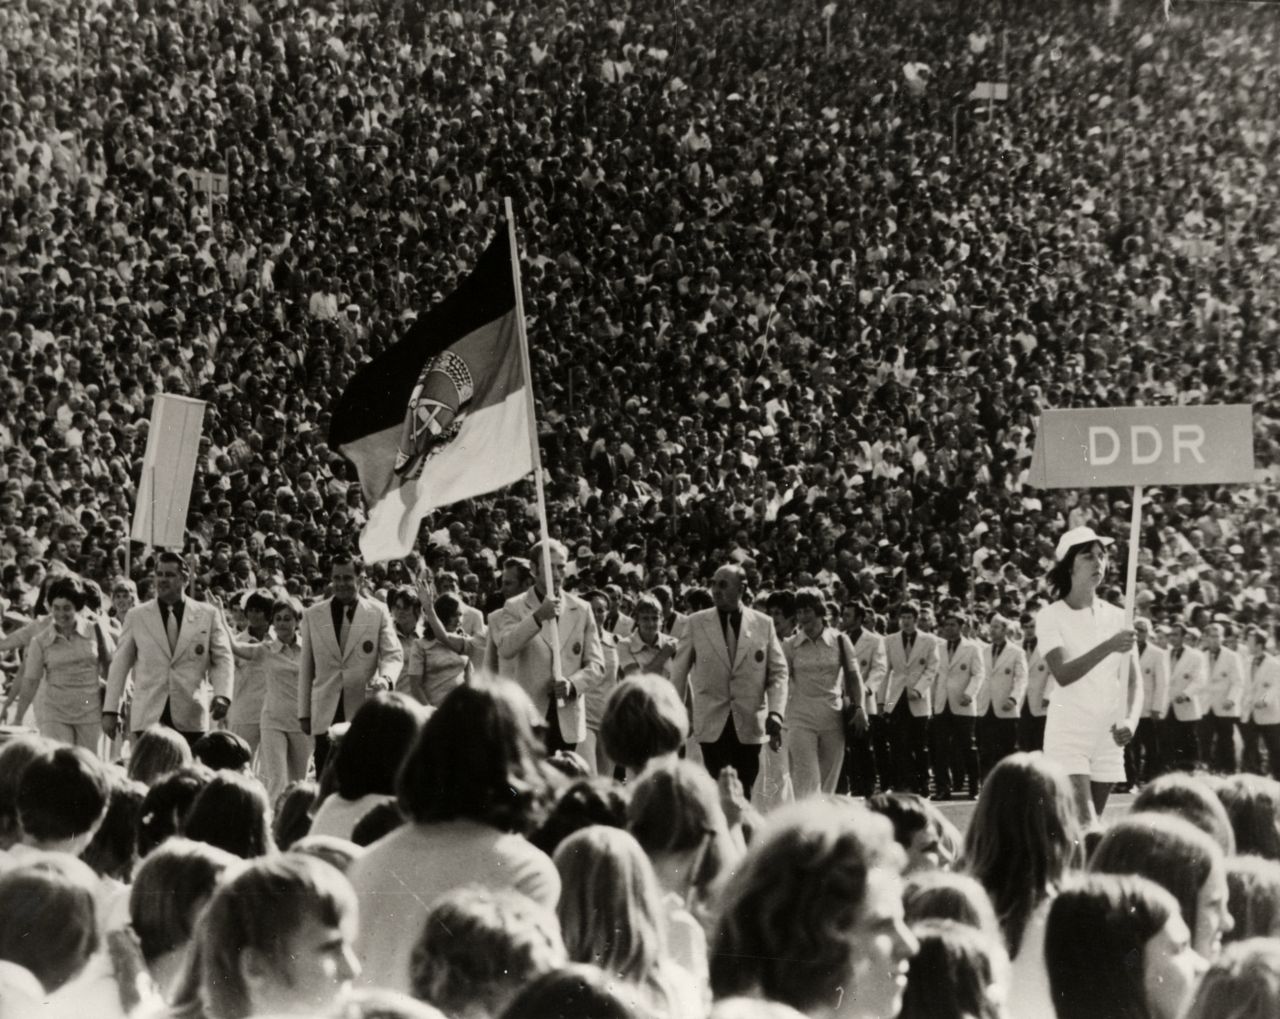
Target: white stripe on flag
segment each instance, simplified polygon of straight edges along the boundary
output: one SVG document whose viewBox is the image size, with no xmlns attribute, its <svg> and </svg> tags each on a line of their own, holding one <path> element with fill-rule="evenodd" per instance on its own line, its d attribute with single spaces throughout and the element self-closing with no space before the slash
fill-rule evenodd
<svg viewBox="0 0 1280 1019">
<path fill-rule="evenodd" d="M 429 511 L 454 502 L 482 495 L 518 481 L 533 472 L 526 387 L 510 392 L 503 402 L 485 407 L 465 418 L 455 439 L 429 460 L 420 478 L 392 489 L 372 506 L 360 539 L 361 555 L 369 563 L 405 557 L 415 549 L 421 520 Z M 398 424 L 395 429 L 363 438 L 343 449 L 349 456 L 362 445 L 378 443 L 381 437 L 389 438 L 393 450 L 401 429 Z"/>
</svg>

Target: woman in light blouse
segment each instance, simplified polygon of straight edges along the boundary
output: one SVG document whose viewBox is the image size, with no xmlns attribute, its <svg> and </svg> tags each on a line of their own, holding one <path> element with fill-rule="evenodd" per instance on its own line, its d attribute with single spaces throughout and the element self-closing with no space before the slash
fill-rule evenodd
<svg viewBox="0 0 1280 1019">
<path fill-rule="evenodd" d="M 98 753 L 101 730 L 100 680 L 105 680 L 114 646 L 98 622 L 82 612 L 86 605 L 84 588 L 76 578 L 64 575 L 51 583 L 47 593 L 53 621 L 30 640 L 24 661 L 23 686 L 18 705 L 18 719 L 23 718 L 28 707 L 33 707 L 41 735 Z"/>
<path fill-rule="evenodd" d="M 852 705 L 855 725 L 865 730 L 867 721 L 863 707 L 863 689 L 852 642 L 837 629 L 826 625 L 827 607 L 820 591 L 807 587 L 795 593 L 797 631 L 782 644 L 790 675 L 784 727 L 794 793 L 797 800 L 818 793 L 834 794 L 843 761 L 845 745 L 844 708 Z"/>
<path fill-rule="evenodd" d="M 422 702 L 436 708 L 453 689 L 467 681 L 471 666 L 466 636 L 460 631 L 461 603 L 454 595 L 437 595 L 433 581 L 424 574 L 416 578 L 417 595 L 423 611 L 425 635 L 416 642 L 412 655 L 406 657 L 404 671 L 407 675 L 414 695 Z"/>
</svg>

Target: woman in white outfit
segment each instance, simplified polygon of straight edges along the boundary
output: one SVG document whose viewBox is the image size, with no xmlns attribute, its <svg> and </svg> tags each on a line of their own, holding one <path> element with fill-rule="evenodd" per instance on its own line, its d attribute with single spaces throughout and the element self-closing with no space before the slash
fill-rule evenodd
<svg viewBox="0 0 1280 1019">
<path fill-rule="evenodd" d="M 1057 684 L 1048 707 L 1044 744 L 1045 755 L 1066 767 L 1083 825 L 1091 825 L 1102 812 L 1114 783 L 1125 781 L 1123 747 L 1131 740 L 1141 706 L 1141 682 L 1132 666 L 1133 629 L 1126 627 L 1123 610 L 1095 596 L 1109 565 L 1106 550 L 1114 542 L 1098 535 L 1087 525 L 1066 531 L 1057 544 L 1055 565 L 1047 577 L 1058 598 L 1036 615 L 1037 647 Z"/>
</svg>

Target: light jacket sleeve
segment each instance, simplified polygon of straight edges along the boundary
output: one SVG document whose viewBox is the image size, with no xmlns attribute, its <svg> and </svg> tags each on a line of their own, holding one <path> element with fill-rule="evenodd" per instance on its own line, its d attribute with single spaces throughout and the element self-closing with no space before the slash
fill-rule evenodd
<svg viewBox="0 0 1280 1019">
<path fill-rule="evenodd" d="M 389 611 L 385 606 L 380 603 L 377 606 L 379 613 L 378 662 L 375 676 L 386 683 L 388 689 L 393 689 L 404 664 L 404 654 Z"/>
<path fill-rule="evenodd" d="M 132 610 L 126 615 L 120 640 L 114 653 L 108 675 L 107 688 L 103 707 L 104 713 L 118 713 L 129 674 L 136 662 L 137 654 L 137 647 L 134 635 L 137 619 L 136 611 Z"/>
</svg>

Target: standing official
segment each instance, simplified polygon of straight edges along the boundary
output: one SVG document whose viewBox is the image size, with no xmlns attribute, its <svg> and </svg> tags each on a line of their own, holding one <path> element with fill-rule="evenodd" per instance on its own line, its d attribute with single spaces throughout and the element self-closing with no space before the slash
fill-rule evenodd
<svg viewBox="0 0 1280 1019">
<path fill-rule="evenodd" d="M 899 611 L 899 629 L 885 639 L 888 676 L 882 714 L 888 719 L 887 728 L 893 762 L 894 788 L 900 791 L 911 791 L 927 797 L 929 790 L 929 757 L 928 742 L 933 690 L 939 667 L 937 643 L 933 637 L 916 629 L 920 611 L 914 602 L 906 602 Z"/>
<path fill-rule="evenodd" d="M 1150 619 L 1139 617 L 1134 622 L 1140 668 L 1144 692 L 1143 710 L 1134 739 L 1126 750 L 1132 762 L 1133 777 L 1140 782 L 1149 782 L 1164 772 L 1164 752 L 1162 746 L 1162 720 L 1168 708 L 1169 696 L 1169 678 L 1168 657 L 1164 649 L 1153 643 Z"/>
<path fill-rule="evenodd" d="M 1163 746 L 1166 767 L 1173 770 L 1192 769 L 1202 761 L 1201 726 L 1208 687 L 1208 669 L 1205 654 L 1186 642 L 1200 639 L 1199 630 L 1180 623 L 1172 624 L 1169 654 L 1169 687 L 1170 713 L 1165 717 Z"/>
<path fill-rule="evenodd" d="M 716 778 L 724 766 L 733 766 L 749 796 L 760 771 L 760 746 L 767 741 L 775 752 L 781 748 L 783 712 L 786 706 L 787 664 L 771 617 L 741 604 L 746 579 L 744 570 L 734 563 L 718 568 L 712 586 L 713 607 L 691 614 L 672 666 L 672 680 L 682 698 L 692 690 L 692 736 L 699 743 L 706 769 Z"/>
<path fill-rule="evenodd" d="M 1026 696 L 1019 719 L 1019 747 L 1023 752 L 1043 751 L 1048 704 L 1056 684 L 1045 660 L 1038 649 L 1034 628 L 1030 628 L 1024 641 L 1023 650 L 1027 658 L 1028 679 Z M 1023 625 L 1032 625 L 1032 621 L 1028 618 Z"/>
<path fill-rule="evenodd" d="M 605 628 L 604 621 L 609 609 L 609 597 L 604 591 L 594 590 L 587 595 L 599 635 L 603 657 L 603 670 L 601 679 L 588 687 L 585 694 L 586 736 L 577 751 L 596 773 L 607 778 L 613 775 L 615 766 L 604 750 L 598 735 L 606 704 L 619 679 L 622 641 L 614 632 Z"/>
<path fill-rule="evenodd" d="M 1204 633 L 1206 658 L 1208 666 L 1208 709 L 1202 722 L 1202 748 L 1207 761 L 1212 768 L 1224 774 L 1232 774 L 1239 769 L 1239 759 L 1235 740 L 1244 694 L 1244 673 L 1239 654 L 1223 645 L 1223 630 L 1221 624 L 1213 623 L 1206 627 Z"/>
<path fill-rule="evenodd" d="M 110 669 L 103 711 L 103 731 L 112 739 L 119 729 L 119 710 L 130 669 L 135 675 L 129 726 L 135 734 L 156 722 L 177 730 L 192 744 L 210 728 L 210 722 L 226 717 L 233 688 L 234 665 L 229 634 L 216 607 L 184 596 L 188 567 L 180 554 L 163 550 L 157 557 L 154 576 L 156 597 L 128 612 Z M 212 702 L 207 708 L 200 695 L 201 686 L 212 686 Z"/>
<path fill-rule="evenodd" d="M 573 751 L 586 737 L 586 713 L 585 696 L 589 688 L 603 681 L 604 657 L 598 630 L 590 606 L 582 599 L 561 589 L 568 552 L 561 543 L 551 538 L 548 546 L 551 568 L 550 587 L 543 571 L 540 544 L 530 551 L 535 571 L 535 586 L 510 599 L 491 623 L 501 677 L 514 680 L 523 688 L 547 722 L 546 741 L 549 754 L 561 749 Z M 558 619 L 560 672 L 555 672 L 551 620 Z"/>
<path fill-rule="evenodd" d="M 331 596 L 305 610 L 301 626 L 297 711 L 302 731 L 315 737 L 316 774 L 322 774 L 330 749 L 329 731 L 334 724 L 352 719 L 369 695 L 392 689 L 402 669 L 405 658 L 390 613 L 380 601 L 359 595 L 358 586 L 364 564 L 347 554 L 339 554 L 330 559 Z"/>
<path fill-rule="evenodd" d="M 863 679 L 865 706 L 869 727 L 864 733 L 846 731 L 847 749 L 842 791 L 846 786 L 851 794 L 866 797 L 873 795 L 876 789 L 878 774 L 882 788 L 888 788 L 892 774 L 888 738 L 884 723 L 888 720 L 878 711 L 885 695 L 888 670 L 884 639 L 870 628 L 870 610 L 860 602 L 845 606 L 842 622 L 846 633 L 853 644 L 858 670 Z"/>
<path fill-rule="evenodd" d="M 977 736 L 979 756 L 980 777 L 984 782 L 994 765 L 1017 750 L 1017 728 L 1019 715 L 1028 689 L 1028 664 L 1024 650 L 1010 638 L 1014 627 L 1012 621 L 996 614 L 990 621 L 991 644 L 984 651 L 986 681 L 977 698 Z"/>
<path fill-rule="evenodd" d="M 1267 637 L 1264 629 L 1254 626 L 1247 631 L 1249 658 L 1246 666 L 1248 682 L 1245 707 L 1242 715 L 1245 731 L 1245 754 L 1243 763 L 1246 770 L 1262 773 L 1261 749 L 1265 748 L 1267 756 L 1267 768 L 1272 778 L 1280 779 L 1280 661 L 1266 653 Z"/>
<path fill-rule="evenodd" d="M 947 799 L 962 786 L 966 786 L 969 798 L 976 798 L 979 784 L 979 763 L 976 728 L 980 696 L 986 681 L 982 651 L 976 641 L 961 636 L 964 620 L 957 611 L 947 611 L 940 620 L 941 640 L 938 650 L 938 670 L 933 693 L 934 714 L 931 723 L 931 755 L 938 799 Z"/>
</svg>

